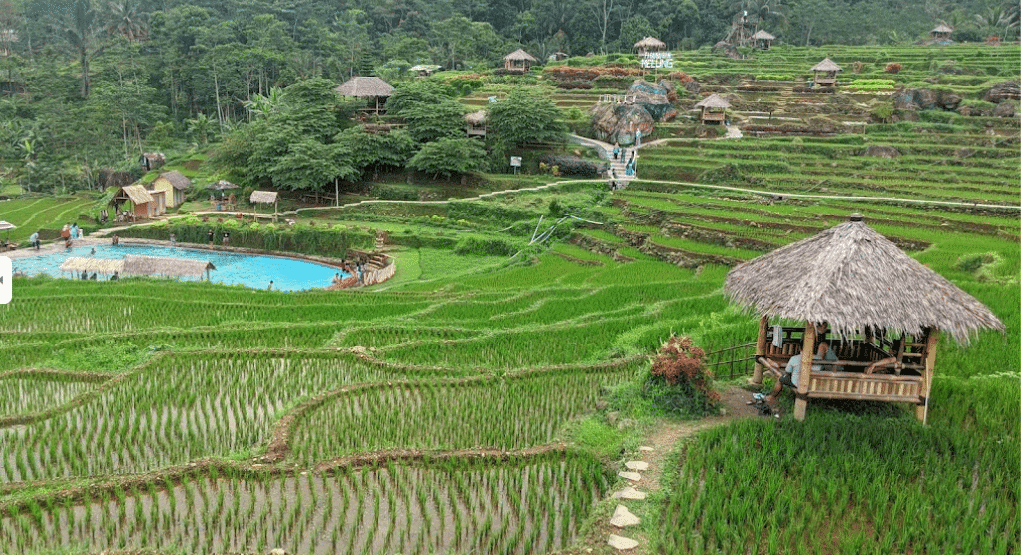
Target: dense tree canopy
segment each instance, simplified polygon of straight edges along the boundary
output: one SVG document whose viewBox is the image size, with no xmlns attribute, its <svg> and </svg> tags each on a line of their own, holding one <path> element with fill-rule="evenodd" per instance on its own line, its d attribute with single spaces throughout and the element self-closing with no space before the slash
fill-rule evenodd
<svg viewBox="0 0 1021 555">
<path fill-rule="evenodd" d="M 957 40 L 1017 39 L 1019 8 L 1016 0 L 519 0 L 282 0 L 0 0 L 0 52 L 0 84 L 5 91 L 18 91 L 0 99 L 0 164 L 14 172 L 43 168 L 48 175 L 86 176 L 98 165 L 132 166 L 139 152 L 173 138 L 205 143 L 248 123 L 260 127 L 259 112 L 279 110 L 272 92 L 320 79 L 336 84 L 354 75 L 382 74 L 394 79 L 411 79 L 408 67 L 423 63 L 452 68 L 500 68 L 503 56 L 520 46 L 540 61 L 556 51 L 578 56 L 591 52 L 629 51 L 634 41 L 647 34 L 660 38 L 672 49 L 692 49 L 766 28 L 783 44 L 900 44 L 924 38 L 937 20 L 952 25 Z M 268 151 L 275 152 L 273 136 L 294 131 L 327 145 L 338 130 L 340 112 L 313 108 L 298 130 L 269 129 Z M 428 91 L 401 87 L 390 103 L 398 114 L 408 98 Z M 420 141 L 454 135 L 453 128 L 433 128 L 415 135 Z"/>
</svg>

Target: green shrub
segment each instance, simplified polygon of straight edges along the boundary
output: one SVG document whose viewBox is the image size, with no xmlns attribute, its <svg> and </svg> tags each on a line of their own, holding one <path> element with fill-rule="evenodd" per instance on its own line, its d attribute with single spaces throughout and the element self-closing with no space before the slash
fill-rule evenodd
<svg viewBox="0 0 1021 555">
<path fill-rule="evenodd" d="M 466 237 L 459 240 L 454 250 L 454 254 L 465 255 L 502 256 L 510 256 L 517 252 L 517 247 L 501 239 L 491 239 L 472 237 Z"/>
</svg>

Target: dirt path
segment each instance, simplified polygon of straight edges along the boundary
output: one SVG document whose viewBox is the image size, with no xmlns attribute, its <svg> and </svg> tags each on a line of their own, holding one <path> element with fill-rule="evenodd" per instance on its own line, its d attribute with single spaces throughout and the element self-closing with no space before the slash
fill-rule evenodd
<svg viewBox="0 0 1021 555">
<path fill-rule="evenodd" d="M 733 422 L 739 419 L 759 417 L 758 411 L 746 402 L 751 399 L 751 392 L 733 384 L 720 391 L 722 404 L 726 409 L 725 414 L 694 421 L 683 421 L 663 419 L 656 423 L 653 430 L 645 439 L 638 451 L 627 455 L 624 463 L 645 462 L 648 467 L 637 471 L 641 478 L 636 483 L 624 478 L 614 492 L 619 492 L 629 484 L 635 489 L 648 495 L 656 493 L 662 488 L 661 481 L 668 468 L 668 457 L 680 441 L 701 431 Z M 650 526 L 647 521 L 655 518 L 655 504 L 647 499 L 625 499 L 615 499 L 608 509 L 613 513 L 620 504 L 643 521 L 640 525 L 621 528 L 610 524 L 610 515 L 606 515 L 580 543 L 565 551 L 561 554 L 578 554 L 609 555 L 620 553 L 643 555 L 652 553 L 649 535 L 645 532 Z M 620 551 L 609 545 L 607 540 L 613 536 L 621 536 L 636 541 L 638 546 Z M 628 472 L 634 470 L 623 466 L 621 471 Z"/>
</svg>

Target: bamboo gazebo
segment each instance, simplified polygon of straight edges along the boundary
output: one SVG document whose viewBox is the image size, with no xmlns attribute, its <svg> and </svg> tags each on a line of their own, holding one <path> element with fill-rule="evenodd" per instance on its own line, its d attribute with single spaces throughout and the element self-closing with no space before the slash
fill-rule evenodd
<svg viewBox="0 0 1021 555">
<path fill-rule="evenodd" d="M 837 81 L 836 76 L 837 72 L 842 71 L 842 68 L 827 57 L 811 68 L 814 84 L 818 86 L 836 86 Z"/>
<path fill-rule="evenodd" d="M 763 50 L 769 50 L 771 46 L 771 43 L 776 37 L 769 33 L 763 30 L 759 30 L 751 37 L 756 48 Z"/>
<path fill-rule="evenodd" d="M 647 36 L 633 45 L 633 48 L 638 55 L 642 56 L 648 53 L 664 51 L 666 48 L 666 44 L 662 41 L 653 37 L 649 37 Z"/>
<path fill-rule="evenodd" d="M 536 59 L 522 49 L 518 49 L 504 57 L 505 69 L 506 71 L 523 73 L 528 72 L 531 65 L 537 63 Z"/>
<path fill-rule="evenodd" d="M 940 330 L 947 332 L 960 344 L 967 344 L 979 328 L 1005 330 L 1001 321 L 983 304 L 899 249 L 896 245 L 863 223 L 861 215 L 853 214 L 847 222 L 737 266 L 727 276 L 725 290 L 734 303 L 761 314 L 754 382 L 762 383 L 762 362 L 783 368 L 791 357 L 802 352 L 814 353 L 817 343 L 826 340 L 838 356 L 836 362 L 802 357 L 793 416 L 804 420 L 808 399 L 823 398 L 915 403 L 917 418 L 925 422 Z M 802 321 L 804 326 L 782 327 L 781 320 Z"/>
<path fill-rule="evenodd" d="M 940 23 L 930 31 L 930 37 L 933 42 L 950 42 L 953 29 L 944 24 Z"/>
<path fill-rule="evenodd" d="M 345 96 L 367 99 L 367 106 L 361 110 L 379 114 L 385 112 L 385 101 L 395 92 L 393 87 L 378 77 L 364 77 L 360 76 L 352 78 L 346 82 L 334 88 L 335 93 Z"/>
<path fill-rule="evenodd" d="M 695 105 L 695 108 L 701 108 L 700 121 L 704 124 L 718 124 L 723 123 L 726 119 L 726 110 L 731 108 L 731 104 L 725 99 L 717 94 L 712 94 Z"/>
</svg>

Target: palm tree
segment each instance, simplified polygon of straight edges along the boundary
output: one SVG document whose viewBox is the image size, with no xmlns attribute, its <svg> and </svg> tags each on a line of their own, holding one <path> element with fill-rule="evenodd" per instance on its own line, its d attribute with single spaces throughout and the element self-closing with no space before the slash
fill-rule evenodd
<svg viewBox="0 0 1021 555">
<path fill-rule="evenodd" d="M 122 35 L 132 42 L 144 40 L 147 35 L 147 25 L 145 21 L 145 14 L 141 13 L 137 2 L 133 0 L 111 0 L 108 5 L 109 20 L 108 29 L 111 33 Z"/>
<path fill-rule="evenodd" d="M 1010 30 L 1018 26 L 1016 10 L 1004 5 L 1002 6 L 989 6 L 985 13 L 975 15 L 975 20 L 979 27 L 981 32 L 997 36 L 1002 40 L 1010 34 Z"/>
<path fill-rule="evenodd" d="M 102 51 L 102 47 L 97 45 L 102 30 L 95 11 L 91 6 L 89 0 L 74 0 L 70 15 L 61 20 L 57 24 L 59 30 L 79 59 L 82 73 L 80 93 L 82 98 L 86 98 L 90 91 L 90 60 Z"/>
<path fill-rule="evenodd" d="M 208 145 L 209 138 L 218 122 L 210 117 L 203 113 L 199 113 L 195 118 L 187 120 L 188 126 L 188 133 L 195 135 L 200 139 L 203 145 Z"/>
</svg>

